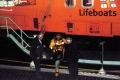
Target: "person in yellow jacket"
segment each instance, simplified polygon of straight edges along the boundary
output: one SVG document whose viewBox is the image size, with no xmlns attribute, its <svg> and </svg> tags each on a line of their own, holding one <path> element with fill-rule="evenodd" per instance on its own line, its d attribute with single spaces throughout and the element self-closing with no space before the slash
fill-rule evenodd
<svg viewBox="0 0 120 80">
<path fill-rule="evenodd" d="M 49 48 L 53 50 L 53 56 L 55 54 L 59 54 L 57 53 L 61 52 L 63 58 L 65 50 L 64 45 L 67 43 L 65 38 L 64 38 L 59 34 L 57 34 L 51 41 L 49 47 Z M 60 59 L 56 59 L 55 62 L 55 76 L 57 77 L 59 75 L 59 71 Z"/>
</svg>

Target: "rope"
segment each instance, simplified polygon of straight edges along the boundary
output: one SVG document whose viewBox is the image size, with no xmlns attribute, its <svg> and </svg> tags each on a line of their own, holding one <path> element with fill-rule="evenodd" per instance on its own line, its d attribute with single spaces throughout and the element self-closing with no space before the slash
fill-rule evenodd
<svg viewBox="0 0 120 80">
<path fill-rule="evenodd" d="M 52 0 L 50 0 L 46 10 L 43 18 L 42 19 L 43 25 L 44 23 L 44 19 L 45 21 L 46 15 L 47 15 L 50 8 L 50 7 Z"/>
</svg>

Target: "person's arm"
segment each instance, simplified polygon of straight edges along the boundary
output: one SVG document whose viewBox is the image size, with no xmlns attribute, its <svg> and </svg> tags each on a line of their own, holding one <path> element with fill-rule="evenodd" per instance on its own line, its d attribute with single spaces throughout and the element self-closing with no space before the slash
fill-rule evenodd
<svg viewBox="0 0 120 80">
<path fill-rule="evenodd" d="M 33 56 L 37 58 L 38 57 L 39 57 L 37 53 L 36 52 L 36 48 L 37 50 L 38 43 L 34 40 L 32 43 L 31 48 L 32 46 L 32 52 Z"/>
<path fill-rule="evenodd" d="M 74 55 L 75 59 L 78 60 L 78 47 L 76 43 L 74 41 L 72 49 L 71 50 L 71 51 Z"/>
<path fill-rule="evenodd" d="M 65 38 L 62 39 L 65 44 L 67 44 L 67 42 Z"/>
<path fill-rule="evenodd" d="M 53 49 L 54 45 L 54 40 L 52 39 L 49 46 L 50 49 Z"/>
</svg>

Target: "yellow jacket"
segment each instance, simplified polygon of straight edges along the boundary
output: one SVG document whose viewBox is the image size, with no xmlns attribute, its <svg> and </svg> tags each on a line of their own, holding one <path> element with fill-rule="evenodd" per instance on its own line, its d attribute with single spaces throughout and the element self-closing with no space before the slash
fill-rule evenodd
<svg viewBox="0 0 120 80">
<path fill-rule="evenodd" d="M 63 39 L 58 40 L 55 38 L 53 38 L 50 43 L 49 48 L 53 50 L 53 52 L 58 51 L 62 51 L 64 54 L 65 49 L 64 46 L 67 42 L 66 43 L 66 39 L 62 38 Z"/>
</svg>

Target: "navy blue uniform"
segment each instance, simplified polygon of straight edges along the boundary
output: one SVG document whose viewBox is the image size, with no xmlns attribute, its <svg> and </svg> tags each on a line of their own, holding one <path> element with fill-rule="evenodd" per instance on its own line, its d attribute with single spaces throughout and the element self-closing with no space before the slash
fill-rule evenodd
<svg viewBox="0 0 120 80">
<path fill-rule="evenodd" d="M 30 55 L 31 56 L 33 60 L 35 65 L 36 75 L 38 78 L 41 78 L 41 72 L 40 68 L 41 68 L 40 64 L 40 60 L 42 57 L 43 51 L 43 47 L 41 42 L 38 38 L 37 36 L 35 39 L 34 37 L 34 39 L 31 46 Z M 37 59 L 37 57 L 40 57 L 40 59 Z"/>
<path fill-rule="evenodd" d="M 76 43 L 70 43 L 72 44 L 67 44 L 66 43 L 65 48 L 64 61 L 67 61 L 68 64 L 69 74 L 71 80 L 77 80 L 78 76 L 78 52 Z"/>
</svg>

